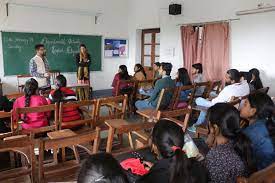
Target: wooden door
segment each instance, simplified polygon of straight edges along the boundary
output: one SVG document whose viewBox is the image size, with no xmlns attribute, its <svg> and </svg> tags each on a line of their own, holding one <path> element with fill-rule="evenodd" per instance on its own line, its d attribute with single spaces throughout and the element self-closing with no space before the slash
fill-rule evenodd
<svg viewBox="0 0 275 183">
<path fill-rule="evenodd" d="M 158 28 L 154 29 L 146 29 L 142 30 L 141 51 L 141 63 L 143 66 L 147 74 L 147 79 L 151 79 L 154 78 L 153 64 L 156 62 L 159 62 L 160 54 L 160 29 Z"/>
</svg>

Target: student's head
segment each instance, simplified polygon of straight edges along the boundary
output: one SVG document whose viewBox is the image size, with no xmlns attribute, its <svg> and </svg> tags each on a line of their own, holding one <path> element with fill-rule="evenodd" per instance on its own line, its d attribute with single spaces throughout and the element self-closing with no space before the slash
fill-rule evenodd
<svg viewBox="0 0 275 183">
<path fill-rule="evenodd" d="M 146 79 L 146 74 L 144 69 L 142 65 L 140 64 L 136 64 L 134 68 L 134 72 L 137 73 L 138 72 L 142 72 Z"/>
<path fill-rule="evenodd" d="M 82 53 L 86 53 L 87 52 L 87 48 L 85 44 L 80 44 L 80 52 Z"/>
<path fill-rule="evenodd" d="M 181 182 L 182 183 L 192 183 L 207 182 L 206 173 L 203 168 L 199 167 L 194 164 L 192 159 L 188 159 L 186 155 L 182 150 L 184 143 L 184 136 L 185 134 L 183 130 L 180 126 L 173 122 L 165 119 L 161 119 L 163 120 L 158 121 L 154 127 L 152 135 L 152 140 L 153 144 L 157 149 L 158 153 L 160 157 L 165 159 L 170 158 L 171 160 L 171 164 L 169 168 L 170 174 L 170 182 L 177 183 Z M 194 172 L 199 172 L 200 176 L 194 176 Z"/>
<path fill-rule="evenodd" d="M 238 70 L 234 69 L 229 69 L 231 70 L 228 70 L 225 76 L 225 81 L 226 85 L 230 85 L 235 83 L 239 83 L 240 81 L 240 74 Z"/>
<path fill-rule="evenodd" d="M 155 62 L 153 66 L 153 70 L 156 71 L 158 71 L 160 67 L 161 64 L 159 62 Z"/>
<path fill-rule="evenodd" d="M 128 71 L 126 65 L 120 65 L 119 68 L 118 73 L 119 71 L 120 79 L 124 80 L 128 80 L 130 77 L 128 73 Z"/>
<path fill-rule="evenodd" d="M 60 74 L 60 75 L 57 76 L 55 80 L 55 84 L 57 88 L 60 88 L 68 86 L 67 85 L 67 81 L 65 77 L 65 76 Z"/>
<path fill-rule="evenodd" d="M 78 183 L 128 183 L 127 177 L 124 173 L 122 168 L 117 161 L 115 160 L 111 154 L 103 153 L 99 153 L 101 154 L 96 154 L 89 156 L 85 163 L 81 166 L 80 172 L 78 176 Z"/>
<path fill-rule="evenodd" d="M 247 80 L 245 81 L 250 82 L 251 78 L 251 74 L 248 72 L 241 71 L 239 72 L 240 74 L 240 81 L 244 81 Z"/>
<path fill-rule="evenodd" d="M 212 142 L 215 144 L 215 143 L 219 143 L 217 139 L 222 137 L 228 139 L 226 140 L 231 140 L 235 138 L 237 133 L 240 128 L 240 118 L 239 111 L 233 106 L 229 104 L 223 103 L 218 103 L 208 109 L 207 118 L 209 122 L 209 128 L 210 134 L 208 135 L 214 135 L 215 137 L 216 142 Z"/>
<path fill-rule="evenodd" d="M 271 98 L 271 97 L 264 93 L 259 92 L 255 92 L 257 93 L 250 94 L 246 100 L 245 98 L 245 101 L 240 111 L 241 117 L 246 119 L 249 120 L 254 120 L 258 119 L 261 120 L 271 119 L 273 114 L 274 106 L 274 104 Z"/>
<path fill-rule="evenodd" d="M 256 90 L 262 88 L 263 88 L 262 82 L 260 78 L 260 71 L 258 69 L 254 68 L 249 71 L 249 72 L 251 75 L 251 81 L 253 81 L 253 84 Z"/>
<path fill-rule="evenodd" d="M 42 56 L 40 57 L 46 56 L 46 50 L 44 45 L 42 44 L 39 44 L 35 45 L 35 50 L 37 55 Z"/>
<path fill-rule="evenodd" d="M 177 76 L 177 80 L 183 84 L 183 86 L 190 85 L 191 85 L 191 82 L 187 69 L 183 68 L 179 68 L 181 69 L 178 69 Z"/>
<path fill-rule="evenodd" d="M 38 93 L 38 83 L 35 79 L 31 78 L 32 79 L 27 80 L 24 87 L 25 101 L 25 107 L 29 107 L 30 105 L 30 100 L 32 95 L 37 95 Z"/>
<path fill-rule="evenodd" d="M 160 75 L 163 76 L 168 75 L 166 76 L 170 76 L 172 68 L 172 64 L 171 63 L 167 63 L 163 62 L 163 64 L 162 62 L 159 70 L 158 70 Z"/>
<path fill-rule="evenodd" d="M 203 72 L 202 64 L 200 63 L 195 63 L 197 64 L 193 64 L 192 67 L 192 73 L 193 75 L 198 74 L 202 74 Z"/>
</svg>

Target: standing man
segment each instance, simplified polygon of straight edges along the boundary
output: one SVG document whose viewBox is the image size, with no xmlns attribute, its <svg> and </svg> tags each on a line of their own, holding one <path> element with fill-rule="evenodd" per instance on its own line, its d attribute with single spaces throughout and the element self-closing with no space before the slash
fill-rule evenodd
<svg viewBox="0 0 275 183">
<path fill-rule="evenodd" d="M 36 55 L 30 60 L 29 67 L 31 76 L 35 78 L 37 81 L 39 85 L 39 87 L 47 86 L 50 85 L 50 79 L 49 66 L 48 61 L 46 57 L 46 52 L 45 48 L 43 44 L 37 44 L 36 46 L 35 44 Z"/>
</svg>

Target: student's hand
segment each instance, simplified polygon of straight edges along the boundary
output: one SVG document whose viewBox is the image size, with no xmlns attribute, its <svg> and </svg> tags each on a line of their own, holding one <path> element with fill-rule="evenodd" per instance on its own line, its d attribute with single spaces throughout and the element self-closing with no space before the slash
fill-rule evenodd
<svg viewBox="0 0 275 183">
<path fill-rule="evenodd" d="M 44 77 L 49 78 L 50 77 L 50 73 L 46 73 L 45 72 Z"/>
<path fill-rule="evenodd" d="M 146 170 L 150 170 L 154 164 L 152 162 L 144 161 L 143 162 L 144 166 Z"/>
</svg>

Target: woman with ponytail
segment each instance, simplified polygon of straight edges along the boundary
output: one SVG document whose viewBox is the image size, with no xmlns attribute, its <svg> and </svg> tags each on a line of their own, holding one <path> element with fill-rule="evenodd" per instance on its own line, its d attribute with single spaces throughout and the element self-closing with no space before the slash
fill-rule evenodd
<svg viewBox="0 0 275 183">
<path fill-rule="evenodd" d="M 151 167 L 149 173 L 144 176 L 136 182 L 154 183 L 152 182 L 163 183 L 202 183 L 207 182 L 207 171 L 199 162 L 194 159 L 188 159 L 186 155 L 182 150 L 184 143 L 184 133 L 181 127 L 175 123 L 164 119 L 158 122 L 155 126 L 153 130 L 152 136 L 153 144 L 156 148 L 158 156 L 160 158 L 158 162 Z"/>
<path fill-rule="evenodd" d="M 211 149 L 207 154 L 205 163 L 210 175 L 211 182 L 216 183 L 235 183 L 238 176 L 245 176 L 255 171 L 254 163 L 251 152 L 252 152 L 251 145 L 249 140 L 246 136 L 241 133 L 240 124 L 240 118 L 239 111 L 233 106 L 229 104 L 225 103 L 218 103 L 208 109 L 207 118 L 209 122 L 208 129 L 209 127 L 209 134 L 207 140 L 207 144 Z"/>
<path fill-rule="evenodd" d="M 252 144 L 253 153 L 256 158 L 257 169 L 260 170 L 265 168 L 275 162 L 275 131 L 274 108 L 274 104 L 271 98 L 267 94 L 259 93 L 250 94 L 245 101 L 240 113 L 241 117 L 249 121 L 249 126 L 243 130 L 243 133 L 251 140 Z"/>
<path fill-rule="evenodd" d="M 13 110 L 14 114 L 17 108 L 32 107 L 36 107 L 45 105 L 49 105 L 45 97 L 38 95 L 38 83 L 35 79 L 31 78 L 32 79 L 27 80 L 25 84 L 24 91 L 24 96 L 18 98 L 14 103 L 13 108 Z M 50 117 L 50 113 L 39 112 L 37 113 L 31 113 L 25 114 L 20 116 L 21 120 L 23 120 L 22 128 L 25 129 L 38 128 L 43 127 L 48 125 L 48 118 Z"/>
<path fill-rule="evenodd" d="M 56 103 L 73 101 L 77 101 L 76 93 L 72 90 L 71 89 L 66 87 L 67 86 L 67 82 L 66 78 L 62 75 L 58 75 L 55 80 L 55 84 L 57 89 L 51 92 L 49 96 L 49 97 L 52 102 L 52 103 Z M 79 111 L 78 108 L 72 107 L 66 107 L 63 111 L 62 123 L 65 122 L 73 121 L 81 119 L 81 116 Z M 74 126 L 69 126 L 72 127 L 76 127 Z"/>
</svg>

